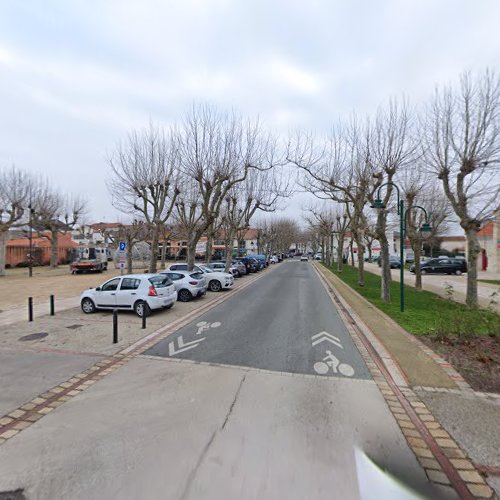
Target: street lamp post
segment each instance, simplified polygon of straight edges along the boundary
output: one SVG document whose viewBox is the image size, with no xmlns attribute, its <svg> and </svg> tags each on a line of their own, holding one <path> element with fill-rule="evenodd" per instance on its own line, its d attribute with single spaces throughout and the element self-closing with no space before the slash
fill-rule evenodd
<svg viewBox="0 0 500 500">
<path fill-rule="evenodd" d="M 408 211 L 414 209 L 419 209 L 423 211 L 425 216 L 425 222 L 419 230 L 424 238 L 430 235 L 432 229 L 428 221 L 429 221 L 427 211 L 422 207 L 418 205 L 413 206 L 406 210 L 404 206 L 404 200 L 400 193 L 400 189 L 395 183 L 387 182 L 380 186 L 377 191 L 377 199 L 375 199 L 371 207 L 378 211 L 387 208 L 379 195 L 382 187 L 390 185 L 396 189 L 397 195 L 397 213 L 400 218 L 400 311 L 404 312 L 405 307 L 404 288 L 404 243 L 406 231 L 406 222 Z"/>
</svg>

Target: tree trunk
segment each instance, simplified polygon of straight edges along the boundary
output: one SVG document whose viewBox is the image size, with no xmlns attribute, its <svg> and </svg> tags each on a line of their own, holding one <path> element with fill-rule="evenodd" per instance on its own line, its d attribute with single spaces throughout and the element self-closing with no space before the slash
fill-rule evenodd
<svg viewBox="0 0 500 500">
<path fill-rule="evenodd" d="M 5 276 L 6 256 L 6 247 L 8 239 L 8 231 L 1 231 L 0 234 L 0 276 Z"/>
<path fill-rule="evenodd" d="M 344 238 L 343 236 L 338 238 L 337 259 L 337 270 L 338 272 L 342 272 L 343 262 L 343 252 L 344 242 Z"/>
<path fill-rule="evenodd" d="M 389 243 L 386 234 L 386 215 L 382 210 L 377 217 L 377 234 L 381 249 L 380 257 L 381 267 L 381 299 L 383 302 L 390 303 L 391 299 L 390 288 L 391 278 L 391 274 L 389 258 Z"/>
<path fill-rule="evenodd" d="M 151 246 L 151 251 L 149 269 L 149 273 L 157 273 L 157 261 L 159 242 L 159 227 L 155 223 L 152 229 Z"/>
<path fill-rule="evenodd" d="M 189 240 L 187 246 L 187 257 L 188 271 L 192 271 L 194 267 L 195 263 L 195 259 L 197 240 Z"/>
<path fill-rule="evenodd" d="M 363 245 L 360 241 L 356 241 L 356 242 L 358 249 L 358 284 L 359 286 L 363 286 L 365 285 L 364 274 L 364 249 Z"/>
<path fill-rule="evenodd" d="M 165 269 L 166 257 L 166 241 L 164 237 L 162 244 L 161 257 L 161 269 Z"/>
<path fill-rule="evenodd" d="M 50 240 L 51 246 L 50 269 L 54 269 L 58 267 L 58 238 L 59 234 L 57 230 L 53 229 L 51 232 Z"/>
<path fill-rule="evenodd" d="M 225 239 L 225 261 L 226 259 L 225 268 L 225 272 L 229 273 L 229 270 L 232 260 L 233 245 L 234 239 L 233 235 L 230 235 L 230 238 Z"/>
<path fill-rule="evenodd" d="M 126 255 L 127 265 L 127 271 L 128 275 L 133 273 L 133 247 L 134 243 L 132 239 L 129 239 L 129 241 L 127 241 Z"/>
<path fill-rule="evenodd" d="M 355 260 L 353 246 L 353 239 L 351 238 L 350 240 L 349 249 L 351 260 L 351 264 L 354 268 L 355 264 Z"/>
<path fill-rule="evenodd" d="M 422 289 L 422 278 L 420 266 L 421 258 L 421 242 L 417 241 L 413 247 L 414 258 L 415 280 L 415 287 L 418 291 Z"/>
<path fill-rule="evenodd" d="M 466 302 L 467 306 L 474 308 L 478 308 L 478 297 L 477 280 L 478 276 L 477 263 L 481 249 L 477 235 L 477 231 L 473 229 L 466 230 L 467 248 L 467 279 Z"/>
<path fill-rule="evenodd" d="M 335 265 L 334 254 L 334 233 L 332 232 L 330 236 L 331 257 L 331 266 L 333 267 L 334 263 Z"/>
<path fill-rule="evenodd" d="M 207 239 L 206 250 L 206 262 L 209 263 L 211 262 L 212 258 L 213 237 L 213 235 L 211 234 L 209 234 Z"/>
</svg>

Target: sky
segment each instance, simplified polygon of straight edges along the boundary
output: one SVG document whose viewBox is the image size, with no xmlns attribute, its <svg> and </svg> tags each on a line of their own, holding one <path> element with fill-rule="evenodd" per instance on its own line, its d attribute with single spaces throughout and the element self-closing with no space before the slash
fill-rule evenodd
<svg viewBox="0 0 500 500">
<path fill-rule="evenodd" d="M 326 134 L 333 123 L 351 113 L 370 114 L 390 98 L 404 94 L 417 106 L 431 95 L 436 85 L 456 81 L 462 70 L 483 71 L 486 67 L 500 71 L 499 0 L 438 0 L 250 0 L 71 0 L 0 0 L 0 168 L 12 165 L 48 177 L 63 193 L 84 195 L 89 203 L 88 221 L 127 221 L 129 216 L 114 210 L 104 181 L 111 175 L 105 158 L 130 131 L 147 126 L 150 120 L 165 125 L 178 122 L 194 103 L 209 103 L 226 110 L 235 109 L 244 115 L 259 116 L 267 128 L 284 136 L 300 128 Z M 300 193 L 282 204 L 281 216 L 301 217 L 302 209 L 311 199 Z"/>
</svg>

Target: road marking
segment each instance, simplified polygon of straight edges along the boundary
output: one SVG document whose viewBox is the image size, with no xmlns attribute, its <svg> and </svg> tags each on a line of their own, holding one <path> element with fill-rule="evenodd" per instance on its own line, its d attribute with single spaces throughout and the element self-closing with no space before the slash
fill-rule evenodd
<svg viewBox="0 0 500 500">
<path fill-rule="evenodd" d="M 200 335 L 202 332 L 211 328 L 217 328 L 221 326 L 221 322 L 219 322 L 209 323 L 205 321 L 200 322 L 195 325 L 198 327 L 198 332 L 197 330 L 196 335 Z"/>
<path fill-rule="evenodd" d="M 312 345 L 313 346 L 325 341 L 329 341 L 330 342 L 338 347 L 343 349 L 343 347 L 340 341 L 340 339 L 324 331 L 319 333 L 312 336 L 311 339 L 313 340 Z"/>
<path fill-rule="evenodd" d="M 175 346 L 175 340 L 169 343 L 169 356 L 173 356 L 177 354 L 194 348 L 198 346 L 205 338 L 205 337 L 189 342 L 184 342 L 182 335 L 177 336 L 178 347 L 179 347 L 176 351 Z"/>
<path fill-rule="evenodd" d="M 350 365 L 346 363 L 341 363 L 339 359 L 333 355 L 331 351 L 327 350 L 327 356 L 321 361 L 315 363 L 313 367 L 316 373 L 320 375 L 326 375 L 331 367 L 333 373 L 339 373 L 347 377 L 352 377 L 355 372 L 354 368 Z"/>
</svg>

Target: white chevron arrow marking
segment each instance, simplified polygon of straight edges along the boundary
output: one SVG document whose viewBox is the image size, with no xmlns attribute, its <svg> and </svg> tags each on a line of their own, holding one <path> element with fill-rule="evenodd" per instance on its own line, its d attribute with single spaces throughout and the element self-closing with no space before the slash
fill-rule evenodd
<svg viewBox="0 0 500 500">
<path fill-rule="evenodd" d="M 205 340 L 205 337 L 197 339 L 194 341 L 188 342 L 184 342 L 182 335 L 177 338 L 178 346 L 178 350 L 175 349 L 175 340 L 169 343 L 169 356 L 173 356 L 177 354 L 194 348 L 198 346 L 201 341 Z"/>
<path fill-rule="evenodd" d="M 340 339 L 324 331 L 314 335 L 311 337 L 312 341 L 312 346 L 314 346 L 322 342 L 327 341 L 337 346 L 338 347 L 343 349 L 343 347 L 340 341 Z"/>
</svg>

